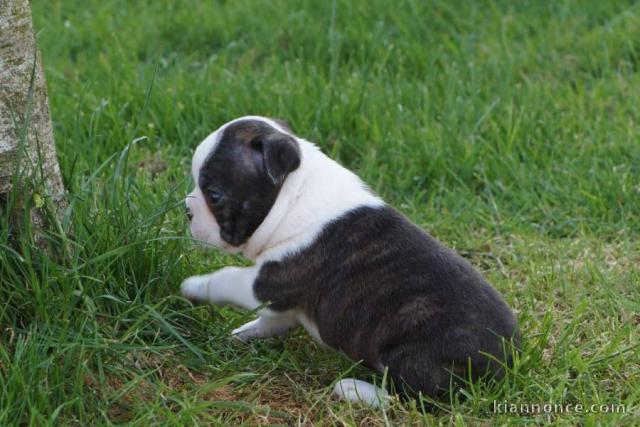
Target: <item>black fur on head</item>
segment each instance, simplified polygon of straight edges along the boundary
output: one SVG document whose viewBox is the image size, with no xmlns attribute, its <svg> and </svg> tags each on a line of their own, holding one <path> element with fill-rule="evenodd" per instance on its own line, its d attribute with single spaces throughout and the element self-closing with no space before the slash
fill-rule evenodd
<svg viewBox="0 0 640 427">
<path fill-rule="evenodd" d="M 219 225 L 221 238 L 232 246 L 239 246 L 247 241 L 263 221 L 271 209 L 288 174 L 299 167 L 301 158 L 298 143 L 293 137 L 274 128 L 266 122 L 248 119 L 233 123 L 224 129 L 220 141 L 205 161 L 199 173 L 198 184 L 204 195 L 207 204 Z"/>
</svg>

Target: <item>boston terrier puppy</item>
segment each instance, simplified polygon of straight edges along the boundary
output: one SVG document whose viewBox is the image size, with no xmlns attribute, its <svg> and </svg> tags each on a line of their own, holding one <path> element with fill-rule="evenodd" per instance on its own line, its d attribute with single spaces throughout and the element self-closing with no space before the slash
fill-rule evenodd
<svg viewBox="0 0 640 427">
<path fill-rule="evenodd" d="M 450 390 L 452 384 L 485 376 L 501 378 L 513 352 L 505 344 L 519 341 L 514 314 L 499 295 L 467 261 L 418 227 L 376 195 L 359 177 L 322 153 L 316 145 L 295 135 L 285 123 L 263 117 L 249 116 L 230 121 L 211 134 L 197 147 L 191 164 L 195 188 L 185 199 L 193 237 L 229 252 L 239 252 L 255 262 L 251 267 L 227 267 L 210 274 L 190 277 L 181 284 L 181 293 L 188 299 L 221 305 L 229 304 L 257 312 L 257 318 L 232 332 L 240 341 L 279 335 L 300 324 L 314 339 L 379 372 L 386 372 L 405 397 L 417 397 L 419 393 L 437 399 Z M 376 406 L 387 404 L 389 392 L 367 382 L 350 378 L 337 381 L 333 393 L 346 400 Z"/>
</svg>

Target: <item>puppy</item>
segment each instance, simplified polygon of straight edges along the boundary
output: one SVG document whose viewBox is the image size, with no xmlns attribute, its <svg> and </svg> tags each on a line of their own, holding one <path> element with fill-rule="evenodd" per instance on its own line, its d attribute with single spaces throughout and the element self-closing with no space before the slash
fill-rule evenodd
<svg viewBox="0 0 640 427">
<path fill-rule="evenodd" d="M 196 188 L 185 198 L 193 237 L 229 252 L 240 252 L 256 263 L 250 267 L 227 267 L 208 275 L 190 277 L 181 284 L 181 292 L 188 299 L 222 305 L 229 304 L 259 312 L 257 318 L 232 332 L 240 341 L 277 335 L 301 324 L 316 341 L 335 349 L 379 372 L 385 371 L 405 396 L 416 397 L 420 393 L 435 398 L 442 397 L 459 378 L 502 377 L 504 364 L 509 364 L 511 352 L 503 343 L 518 339 L 515 317 L 500 296 L 467 261 L 437 241 L 380 199 L 354 174 L 326 156 L 312 143 L 296 136 L 284 123 L 262 117 L 246 116 L 227 123 L 206 138 L 195 150 L 191 169 Z M 334 386 L 334 393 L 345 400 L 376 406 L 386 404 L 387 391 L 361 380 L 343 379 Z"/>
</svg>

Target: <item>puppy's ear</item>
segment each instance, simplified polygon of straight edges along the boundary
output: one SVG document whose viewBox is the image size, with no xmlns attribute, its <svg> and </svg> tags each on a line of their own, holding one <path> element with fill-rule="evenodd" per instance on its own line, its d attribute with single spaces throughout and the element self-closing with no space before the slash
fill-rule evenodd
<svg viewBox="0 0 640 427">
<path fill-rule="evenodd" d="M 301 160 L 300 151 L 297 141 L 293 138 L 280 132 L 270 135 L 261 141 L 261 146 L 263 157 L 263 161 L 265 170 L 274 185 L 281 185 L 288 174 L 298 168 Z"/>
<path fill-rule="evenodd" d="M 286 131 L 290 133 L 294 133 L 293 132 L 292 128 L 288 122 L 282 119 L 278 118 L 273 118 L 270 120 L 272 120 L 276 123 Z"/>
</svg>

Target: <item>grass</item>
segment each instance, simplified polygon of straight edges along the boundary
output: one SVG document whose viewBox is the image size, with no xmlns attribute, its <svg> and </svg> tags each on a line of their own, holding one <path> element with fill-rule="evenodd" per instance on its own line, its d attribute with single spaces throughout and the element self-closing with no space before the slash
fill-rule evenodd
<svg viewBox="0 0 640 427">
<path fill-rule="evenodd" d="M 636 96 L 640 82 L 640 6 L 631 2 L 403 1 L 392 6 L 384 1 L 175 2 L 110 0 L 33 0 L 33 13 L 46 71 L 58 153 L 71 204 L 59 230 L 48 235 L 59 250 L 46 254 L 27 237 L 11 243 L 4 211 L 0 243 L 0 425 L 117 424 L 155 425 L 301 423 L 323 425 L 556 423 L 562 425 L 628 425 L 639 422 L 640 378 L 640 109 Z M 433 234 L 471 259 L 516 310 L 524 337 L 524 352 L 503 384 L 475 386 L 433 414 L 422 414 L 414 405 L 395 402 L 386 413 L 340 404 L 328 395 L 333 380 L 353 370 L 364 379 L 371 374 L 334 352 L 319 347 L 300 329 L 287 337 L 239 345 L 230 340 L 228 332 L 251 316 L 234 310 L 193 306 L 177 294 L 180 281 L 189 275 L 211 271 L 242 260 L 200 250 L 188 237 L 181 201 L 192 185 L 188 175 L 191 153 L 200 140 L 223 122 L 246 113 L 286 118 L 297 132 L 358 173 L 383 197 Z M 622 404 L 625 412 L 495 414 L 494 402 L 520 404 Z"/>
</svg>

